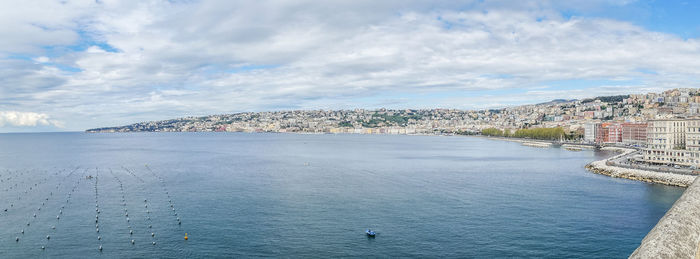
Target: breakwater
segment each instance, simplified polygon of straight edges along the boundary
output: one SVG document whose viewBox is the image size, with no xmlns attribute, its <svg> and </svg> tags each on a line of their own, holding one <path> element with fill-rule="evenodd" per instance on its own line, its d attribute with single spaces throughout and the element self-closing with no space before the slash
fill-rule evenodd
<svg viewBox="0 0 700 259">
<path fill-rule="evenodd" d="M 629 258 L 700 258 L 700 184 L 699 180 L 695 180 L 695 182 L 689 186 L 683 194 L 660 220 L 657 224 L 646 236 L 642 241 L 639 247 L 631 254 Z"/>
<path fill-rule="evenodd" d="M 646 182 L 663 184 L 675 186 L 686 187 L 690 186 L 696 178 L 696 176 L 651 171 L 645 170 L 625 168 L 609 165 L 606 163 L 609 161 L 628 154 L 635 151 L 633 149 L 615 148 L 603 148 L 606 149 L 617 151 L 622 153 L 612 157 L 603 160 L 595 161 L 585 166 L 585 168 L 595 173 L 612 177 L 636 180 Z"/>
</svg>

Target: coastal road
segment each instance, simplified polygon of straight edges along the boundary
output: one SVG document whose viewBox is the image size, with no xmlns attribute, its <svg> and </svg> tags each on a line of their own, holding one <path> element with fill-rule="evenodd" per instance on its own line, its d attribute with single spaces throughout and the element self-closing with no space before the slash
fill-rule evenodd
<svg viewBox="0 0 700 259">
<path fill-rule="evenodd" d="M 638 150 L 617 158 L 609 160 L 609 164 L 610 163 L 615 166 L 633 169 L 647 170 L 661 172 L 665 172 L 690 175 L 695 175 L 693 172 L 694 170 L 687 167 L 675 168 L 671 166 L 655 165 L 651 165 L 646 163 L 640 162 L 635 161 L 634 157 L 638 155 L 642 155 L 642 151 Z"/>
</svg>

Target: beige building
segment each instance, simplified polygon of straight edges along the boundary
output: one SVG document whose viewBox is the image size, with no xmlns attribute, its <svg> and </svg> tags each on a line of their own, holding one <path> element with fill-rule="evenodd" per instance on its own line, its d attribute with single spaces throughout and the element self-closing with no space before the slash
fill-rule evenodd
<svg viewBox="0 0 700 259">
<path fill-rule="evenodd" d="M 644 159 L 646 162 L 660 164 L 673 164 L 691 166 L 700 166 L 700 119 L 665 119 L 663 120 L 653 120 L 648 122 L 647 135 L 647 148 L 644 149 Z"/>
</svg>

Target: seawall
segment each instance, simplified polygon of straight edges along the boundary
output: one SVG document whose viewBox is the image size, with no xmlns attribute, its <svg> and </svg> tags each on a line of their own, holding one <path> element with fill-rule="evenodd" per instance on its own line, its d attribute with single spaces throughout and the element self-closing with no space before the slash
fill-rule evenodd
<svg viewBox="0 0 700 259">
<path fill-rule="evenodd" d="M 697 179 L 690 185 L 679 199 L 674 204 L 642 241 L 639 247 L 631 254 L 629 258 L 700 258 L 700 179 Z"/>
<path fill-rule="evenodd" d="M 695 180 L 697 176 L 691 175 L 687 175 L 650 171 L 647 170 L 633 169 L 607 165 L 608 160 L 615 159 L 634 151 L 633 149 L 622 149 L 614 148 L 624 153 L 603 160 L 595 161 L 585 166 L 585 168 L 595 173 L 612 177 L 636 180 L 646 182 L 663 184 L 675 186 L 686 187 L 690 186 Z"/>
</svg>

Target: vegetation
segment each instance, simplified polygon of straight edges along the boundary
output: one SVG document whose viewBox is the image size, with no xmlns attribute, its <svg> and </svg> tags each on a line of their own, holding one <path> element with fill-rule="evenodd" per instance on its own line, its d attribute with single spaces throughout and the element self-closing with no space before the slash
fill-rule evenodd
<svg viewBox="0 0 700 259">
<path fill-rule="evenodd" d="M 615 96 L 602 96 L 594 98 L 586 99 L 582 100 L 581 103 L 585 103 L 592 102 L 596 100 L 600 100 L 601 102 L 614 103 L 618 103 L 623 101 L 623 99 L 629 98 L 629 95 L 617 95 Z"/>
<path fill-rule="evenodd" d="M 487 136 L 500 136 L 498 137 L 504 136 L 504 132 L 502 130 L 495 128 L 485 128 L 487 129 L 482 129 L 481 134 Z"/>
<path fill-rule="evenodd" d="M 409 120 L 413 119 L 414 120 L 421 120 L 422 116 L 413 114 L 404 116 L 396 114 L 395 115 L 391 115 L 384 113 L 375 113 L 370 120 L 366 121 L 360 121 L 363 127 L 371 128 L 384 126 L 389 125 L 394 125 L 404 127 L 408 125 Z"/>
<path fill-rule="evenodd" d="M 581 138 L 583 136 L 581 134 L 576 132 L 568 134 L 560 126 L 555 128 L 539 128 L 519 129 L 512 133 L 508 131 L 504 131 L 496 128 L 489 128 L 481 130 L 481 134 L 485 136 L 509 137 L 522 138 L 526 138 L 544 140 L 555 140 L 566 139 L 568 140 Z"/>
<path fill-rule="evenodd" d="M 514 137 L 521 138 L 528 138 L 546 140 L 558 140 L 566 137 L 565 131 L 560 126 L 555 128 L 539 128 L 523 129 L 519 129 L 511 135 Z"/>
<path fill-rule="evenodd" d="M 461 135 L 477 135 L 478 133 L 479 132 L 471 131 L 467 131 L 459 130 L 454 134 Z"/>
<path fill-rule="evenodd" d="M 344 122 L 341 122 L 337 125 L 340 127 L 353 127 L 353 124 L 351 122 L 347 121 L 342 121 Z"/>
</svg>

